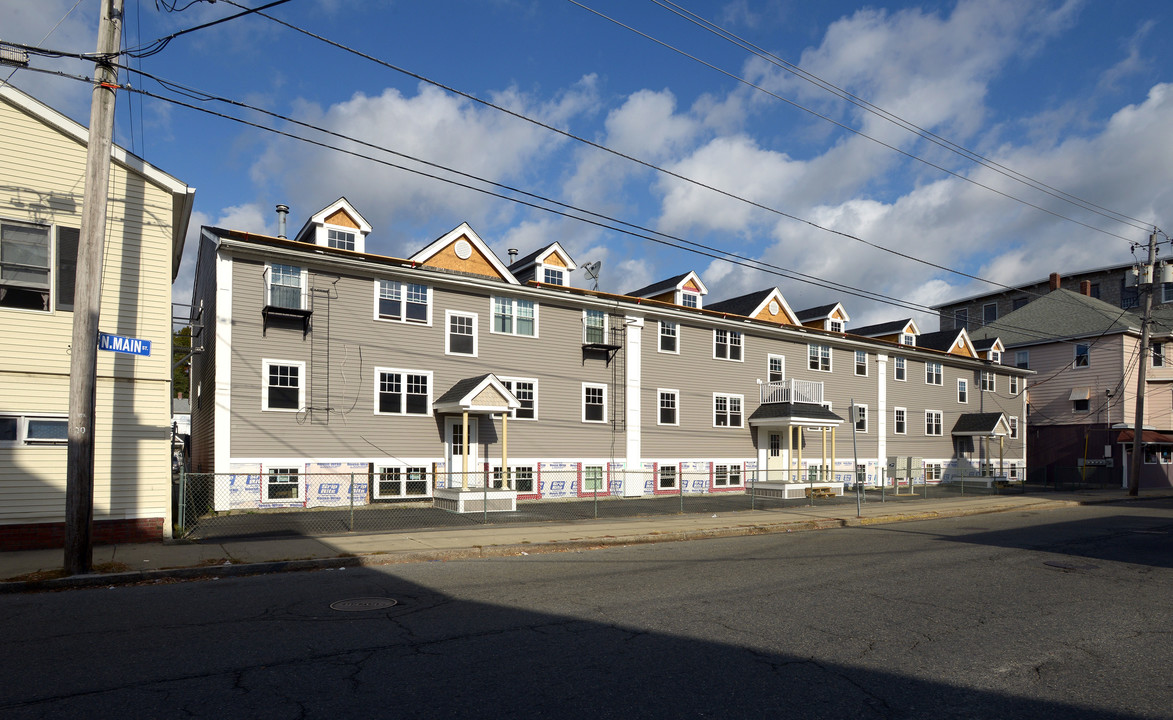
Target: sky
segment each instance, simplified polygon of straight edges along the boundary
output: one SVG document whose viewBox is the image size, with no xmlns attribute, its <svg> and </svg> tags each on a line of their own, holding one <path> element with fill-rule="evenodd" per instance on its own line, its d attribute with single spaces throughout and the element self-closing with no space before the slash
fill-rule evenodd
<svg viewBox="0 0 1173 720">
<path fill-rule="evenodd" d="M 949 300 L 1047 276 L 1143 259 L 1150 230 L 1173 225 L 1173 63 L 1158 43 L 1173 30 L 1173 4 L 1162 0 L 1000 0 L 855 3 L 830 0 L 475 0 L 293 0 L 265 11 L 281 23 L 254 14 L 176 36 L 156 53 L 152 41 L 241 11 L 226 1 L 126 0 L 123 47 L 141 49 L 125 65 L 188 90 L 185 95 L 143 75 L 122 71 L 132 87 L 263 126 L 258 128 L 127 90 L 118 95 L 115 142 L 196 189 L 196 203 L 172 302 L 189 302 L 200 225 L 276 235 L 275 204 L 290 205 L 290 235 L 320 209 L 345 196 L 373 227 L 367 251 L 405 258 L 465 221 L 502 259 L 559 241 L 580 266 L 601 260 L 600 290 L 623 293 L 692 270 L 701 275 L 715 301 L 777 286 L 795 310 L 841 301 L 855 326 L 914 316 L 924 332 L 939 327 L 927 308 Z M 0 0 L 0 39 L 68 52 L 94 51 L 99 0 Z M 9 82 L 86 125 L 90 88 L 75 79 L 18 69 Z M 33 67 L 89 77 L 91 61 L 33 56 Z M 243 104 L 191 99 L 190 90 Z M 572 283 L 592 286 L 580 270 Z"/>
</svg>

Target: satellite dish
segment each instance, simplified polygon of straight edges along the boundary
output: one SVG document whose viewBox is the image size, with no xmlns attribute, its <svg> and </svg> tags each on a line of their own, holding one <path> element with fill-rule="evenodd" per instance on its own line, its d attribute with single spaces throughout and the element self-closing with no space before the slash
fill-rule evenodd
<svg viewBox="0 0 1173 720">
<path fill-rule="evenodd" d="M 584 265 L 583 270 L 588 280 L 594 280 L 593 290 L 598 290 L 598 280 L 601 267 L 601 261 L 595 261 Z"/>
</svg>

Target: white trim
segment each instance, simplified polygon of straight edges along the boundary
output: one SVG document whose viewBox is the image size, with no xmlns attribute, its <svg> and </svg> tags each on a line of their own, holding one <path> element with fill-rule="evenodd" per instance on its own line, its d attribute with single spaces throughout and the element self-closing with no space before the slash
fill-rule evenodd
<svg viewBox="0 0 1173 720">
<path fill-rule="evenodd" d="M 925 372 L 925 384 L 933 386 L 943 386 L 943 363 L 935 361 L 926 361 L 924 366 Z M 930 381 L 930 367 L 936 366 L 937 372 L 933 373 L 934 380 Z"/>
<path fill-rule="evenodd" d="M 479 345 L 479 315 L 476 313 L 446 309 L 444 329 L 445 337 L 445 355 L 464 357 L 478 357 Z M 452 350 L 451 345 L 452 336 L 451 325 L 451 319 L 455 317 L 471 318 L 472 322 L 472 353 L 456 352 Z"/>
<path fill-rule="evenodd" d="M 305 398 L 308 381 L 305 362 L 271 358 L 262 358 L 261 377 L 261 411 L 266 412 L 276 412 L 295 413 L 304 411 L 306 407 Z M 269 368 L 274 365 L 298 368 L 298 399 L 296 408 L 269 408 Z"/>
<path fill-rule="evenodd" d="M 488 260 L 491 265 L 507 283 L 514 285 L 521 285 L 518 281 L 490 248 L 475 232 L 467 223 L 463 223 L 410 257 L 411 261 L 420 264 L 424 264 L 436 254 L 463 236 Z"/>
<path fill-rule="evenodd" d="M 969 393 L 968 378 L 957 378 L 957 404 L 968 404 Z M 965 389 L 965 399 L 962 401 L 961 395 L 963 385 Z"/>
<path fill-rule="evenodd" d="M 680 398 L 680 392 L 678 389 L 662 388 L 657 388 L 656 397 L 657 402 L 656 407 L 656 424 L 659 426 L 679 426 L 681 409 Z M 666 423 L 662 421 L 660 412 L 662 408 L 661 403 L 661 394 L 671 394 L 674 398 L 675 422 L 670 423 Z"/>
<path fill-rule="evenodd" d="M 924 426 L 924 436 L 929 437 L 943 437 L 943 430 L 944 424 L 943 419 L 943 411 L 935 410 L 925 409 Z M 928 433 L 929 417 L 930 413 L 934 414 L 940 418 L 940 432 L 934 433 Z"/>
<path fill-rule="evenodd" d="M 897 435 L 906 436 L 907 434 L 908 415 L 907 408 L 898 406 L 893 408 L 893 434 Z M 904 413 L 904 431 L 899 430 L 899 424 L 896 419 L 896 413 Z"/>
<path fill-rule="evenodd" d="M 626 363 L 625 396 L 625 419 L 626 425 L 625 448 L 627 467 L 640 467 L 642 448 L 642 340 L 645 322 L 643 317 L 625 316 Z M 643 483 L 634 481 L 626 482 L 623 483 L 623 496 L 643 495 Z"/>
<path fill-rule="evenodd" d="M 489 328 L 490 334 L 528 338 L 539 338 L 539 303 L 531 299 L 524 299 L 512 296 L 491 294 L 489 298 Z M 528 335 L 517 332 L 518 322 L 518 302 L 531 303 L 533 311 L 533 335 Z M 511 311 L 509 316 L 513 330 L 509 332 L 495 330 L 496 316 L 496 304 L 497 300 L 509 301 Z"/>
<path fill-rule="evenodd" d="M 435 389 L 433 371 L 401 368 L 380 367 L 376 366 L 373 370 L 373 381 L 372 385 L 373 395 L 372 414 L 381 416 L 430 417 L 434 415 L 433 408 L 433 402 Z M 402 401 L 400 412 L 383 412 L 379 410 L 380 377 L 382 373 L 400 374 Z M 428 380 L 428 388 L 425 413 L 406 413 L 407 401 L 406 374 L 427 376 Z"/>
<path fill-rule="evenodd" d="M 12 448 L 30 446 L 66 446 L 68 442 L 68 414 L 17 412 L 0 412 L 0 418 L 10 418 L 16 422 L 16 434 L 15 439 L 10 441 L 0 440 L 0 448 Z M 37 420 L 51 421 L 63 423 L 67 435 L 59 439 L 40 440 L 28 438 L 28 423 Z"/>
<path fill-rule="evenodd" d="M 786 376 L 785 371 L 785 364 L 786 356 L 779 353 L 767 353 L 767 382 L 774 382 L 770 379 L 771 367 L 771 361 L 776 359 L 780 360 L 780 372 L 781 376 L 778 381 L 784 380 Z"/>
<path fill-rule="evenodd" d="M 979 381 L 982 392 L 996 392 L 996 385 L 997 375 L 992 371 L 981 370 L 979 377 Z M 987 378 L 989 381 L 989 388 L 986 387 L 987 383 L 986 382 Z"/>
<path fill-rule="evenodd" d="M 214 439 L 213 468 L 206 469 L 224 473 L 229 470 L 231 454 L 230 441 L 232 426 L 232 414 L 231 391 L 233 354 L 232 339 L 233 318 L 232 313 L 234 260 L 223 250 L 217 247 L 215 258 L 216 315 L 214 319 L 215 351 L 214 381 L 211 390 L 213 406 L 213 435 Z M 216 509 L 226 508 L 228 500 L 216 497 Z"/>
<path fill-rule="evenodd" d="M 1073 349 L 1072 369 L 1082 369 L 1090 367 L 1091 345 L 1090 343 L 1076 343 Z M 1086 362 L 1081 365 L 1078 362 L 1079 356 L 1079 350 L 1082 346 L 1087 348 L 1086 354 L 1083 356 L 1086 357 Z"/>
<path fill-rule="evenodd" d="M 869 377 L 868 363 L 869 353 L 865 350 L 856 349 L 854 352 L 853 361 L 854 375 L 860 377 Z M 859 372 L 860 366 L 859 356 L 862 352 L 863 356 L 863 372 Z"/>
<path fill-rule="evenodd" d="M 900 356 L 895 356 L 893 359 L 893 365 L 894 369 L 893 380 L 896 382 L 907 382 L 908 368 L 908 363 L 907 358 Z M 904 377 L 898 377 L 896 373 L 898 369 L 904 372 L 903 373 Z"/>
<path fill-rule="evenodd" d="M 603 424 L 608 423 L 607 393 L 608 385 L 599 383 L 581 382 L 580 398 L 581 412 L 580 419 L 582 423 Z M 601 404 L 603 416 L 601 420 L 588 420 L 586 417 L 586 410 L 587 406 L 586 397 L 586 392 L 588 388 L 602 390 L 602 402 Z"/>
<path fill-rule="evenodd" d="M 395 323 L 429 327 L 433 325 L 434 291 L 433 286 L 424 283 L 414 282 L 406 282 L 394 279 L 375 277 L 373 281 L 373 319 L 380 322 Z M 399 285 L 401 308 L 401 315 L 399 319 L 380 316 L 381 284 L 382 282 L 395 283 Z M 421 286 L 425 288 L 427 297 L 426 306 L 426 321 L 411 320 L 407 318 L 407 285 Z"/>
<path fill-rule="evenodd" d="M 852 419 L 853 427 L 857 433 L 864 434 L 869 434 L 869 419 L 868 404 L 857 403 L 853 404 L 857 412 L 862 410 L 863 428 L 859 430 L 857 418 L 853 417 Z"/>
<path fill-rule="evenodd" d="M 609 315 L 607 311 L 603 309 L 593 308 L 584 308 L 581 315 L 582 333 L 582 340 L 584 344 L 592 342 L 587 339 L 587 322 L 588 312 L 601 314 L 603 322 L 602 325 L 602 344 L 607 344 L 609 329 Z"/>
<path fill-rule="evenodd" d="M 518 398 L 516 390 L 516 384 L 520 382 L 525 383 L 531 383 L 533 387 L 533 410 L 534 414 L 533 418 L 518 417 L 516 413 L 521 408 L 510 409 L 509 419 L 524 422 L 530 422 L 539 420 L 539 378 L 531 377 L 503 376 L 497 376 L 497 378 L 515 398 Z M 513 386 L 506 385 L 506 383 L 510 384 Z"/>
<path fill-rule="evenodd" d="M 713 355 L 713 359 L 734 362 L 744 362 L 746 352 L 745 339 L 745 335 L 742 331 L 723 328 L 713 328 L 713 344 L 712 349 Z M 717 354 L 718 340 L 718 333 L 726 333 L 726 357 L 722 357 Z M 739 357 L 735 358 L 729 357 L 732 353 L 731 351 L 733 347 L 737 347 Z M 735 334 L 737 337 L 737 343 L 732 342 Z"/>
<path fill-rule="evenodd" d="M 733 429 L 743 428 L 746 424 L 744 394 L 728 393 L 712 392 L 711 416 L 712 428 Z M 718 397 L 724 398 L 728 400 L 736 398 L 739 404 L 739 410 L 738 414 L 740 418 L 738 425 L 731 424 L 719 425 L 716 420 L 717 413 L 716 402 Z M 729 409 L 727 404 L 726 415 L 729 416 Z"/>
<path fill-rule="evenodd" d="M 681 332 L 682 328 L 680 323 L 676 321 L 666 320 L 661 319 L 657 321 L 657 352 L 665 354 L 672 354 L 679 355 L 681 346 Z M 674 334 L 676 350 L 666 350 L 662 349 L 663 327 L 666 323 L 675 327 L 675 336 Z"/>
<path fill-rule="evenodd" d="M 824 372 L 829 373 L 833 372 L 833 348 L 829 345 L 810 343 L 807 344 L 807 369 L 814 372 Z M 812 347 L 818 349 L 818 368 L 811 367 L 811 351 Z M 827 365 L 826 369 L 822 369 L 822 351 L 824 348 L 827 352 Z"/>
<path fill-rule="evenodd" d="M 281 262 L 266 261 L 264 275 L 264 295 L 262 299 L 262 306 L 267 306 L 271 304 L 271 293 L 273 270 L 273 264 L 296 268 L 299 270 L 299 286 L 300 292 L 299 307 L 295 309 L 304 310 L 308 308 L 308 268 L 300 264 L 294 265 Z"/>
</svg>

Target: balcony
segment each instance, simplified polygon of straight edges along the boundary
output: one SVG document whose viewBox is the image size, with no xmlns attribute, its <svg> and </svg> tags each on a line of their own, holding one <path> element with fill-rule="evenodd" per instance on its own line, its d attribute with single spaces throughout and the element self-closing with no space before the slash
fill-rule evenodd
<svg viewBox="0 0 1173 720">
<path fill-rule="evenodd" d="M 765 383 L 760 386 L 760 403 L 800 403 L 823 404 L 823 382 L 808 381 L 793 379 Z"/>
</svg>

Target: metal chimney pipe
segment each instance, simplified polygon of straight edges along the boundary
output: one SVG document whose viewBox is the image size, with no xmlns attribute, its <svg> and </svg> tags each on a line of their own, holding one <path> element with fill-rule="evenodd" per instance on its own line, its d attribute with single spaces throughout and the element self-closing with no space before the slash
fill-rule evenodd
<svg viewBox="0 0 1173 720">
<path fill-rule="evenodd" d="M 288 206 L 284 204 L 278 204 L 276 207 L 276 211 L 278 215 L 278 238 L 287 239 L 286 230 L 286 221 L 289 210 Z"/>
<path fill-rule="evenodd" d="M 515 261 L 519 251 L 515 248 L 508 248 L 509 261 L 512 266 Z"/>
</svg>

